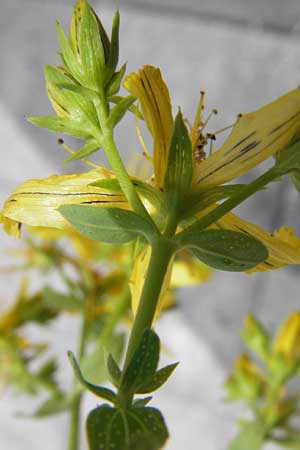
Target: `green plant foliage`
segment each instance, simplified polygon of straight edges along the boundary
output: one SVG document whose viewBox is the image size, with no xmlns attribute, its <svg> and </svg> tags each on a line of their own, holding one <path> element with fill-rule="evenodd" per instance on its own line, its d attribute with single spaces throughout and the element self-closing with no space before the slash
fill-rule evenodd
<svg viewBox="0 0 300 450">
<path fill-rule="evenodd" d="M 185 124 L 182 115 L 181 111 L 179 111 L 175 120 L 174 129 L 169 151 L 168 162 L 165 175 L 164 186 L 166 196 L 172 208 L 179 209 L 181 208 L 185 198 L 189 193 L 191 185 L 193 169 L 193 161 L 191 141 Z"/>
<path fill-rule="evenodd" d="M 147 237 L 150 241 L 156 232 L 153 224 L 149 221 L 139 216 L 135 212 L 124 210 L 117 208 L 101 208 L 79 205 L 66 205 L 59 208 L 59 212 L 80 232 L 92 239 L 108 243 L 125 243 L 131 241 L 139 236 Z"/>
<path fill-rule="evenodd" d="M 105 405 L 103 405 L 90 412 L 87 421 L 87 433 L 90 450 L 159 450 L 165 443 L 168 438 L 168 432 L 163 417 L 158 409 L 147 407 L 133 407 L 126 410 L 122 410 Z"/>
<path fill-rule="evenodd" d="M 229 230 L 207 230 L 198 232 L 194 226 L 192 232 L 187 228 L 185 231 L 177 235 L 177 241 L 179 246 L 184 247 L 190 247 L 195 255 L 204 263 L 218 270 L 233 271 L 245 271 L 255 266 L 266 259 L 268 255 L 266 248 L 256 239 L 246 234 Z"/>
</svg>

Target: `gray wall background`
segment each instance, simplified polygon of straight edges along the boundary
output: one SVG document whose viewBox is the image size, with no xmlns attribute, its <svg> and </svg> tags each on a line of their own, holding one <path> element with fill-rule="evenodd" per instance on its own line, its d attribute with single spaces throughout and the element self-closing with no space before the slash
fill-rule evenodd
<svg viewBox="0 0 300 450">
<path fill-rule="evenodd" d="M 193 117 L 197 104 L 199 90 L 204 89 L 207 93 L 207 109 L 217 106 L 220 112 L 212 125 L 214 129 L 232 123 L 237 113 L 253 110 L 300 84 L 300 3 L 296 0 L 283 1 L 277 0 L 202 0 L 172 0 L 121 0 L 118 5 L 121 11 L 121 61 L 128 61 L 128 72 L 148 63 L 159 66 L 169 87 L 174 107 L 180 105 L 187 117 Z M 299 307 L 299 268 L 295 267 L 251 276 L 217 272 L 209 284 L 179 291 L 179 309 L 162 318 L 158 326 L 164 343 L 170 351 L 165 360 L 181 360 L 181 365 L 167 386 L 157 395 L 157 403 L 165 413 L 171 430 L 176 437 L 167 446 L 168 450 L 190 449 L 225 450 L 227 441 L 234 432 L 233 418 L 238 408 L 223 404 L 222 385 L 234 356 L 241 347 L 237 334 L 245 314 L 249 311 L 254 312 L 272 329 L 291 311 Z M 73 0 L 1 0 L 0 41 L 1 59 L 0 82 L 0 122 L 2 149 L 2 163 L 0 167 L 0 198 L 1 202 L 16 185 L 29 177 L 35 178 L 65 171 L 75 172 L 83 168 L 78 165 L 62 166 L 63 153 L 56 143 L 57 136 L 31 126 L 22 117 L 27 114 L 48 114 L 51 110 L 45 93 L 42 64 L 56 64 L 58 46 L 54 27 L 57 17 L 65 28 L 68 24 Z M 65 448 L 66 417 L 58 416 L 48 421 L 34 421 L 12 418 L 13 411 L 25 409 L 29 412 L 34 405 L 25 399 L 14 399 L 11 394 L 4 394 L 0 403 L 0 447 L 11 450 L 28 449 L 61 450 Z M 299 228 L 299 198 L 287 180 L 282 184 L 275 184 L 268 190 L 247 201 L 239 210 L 242 216 L 271 230 L 283 223 Z M 67 317 L 63 322 L 48 328 L 49 335 L 54 332 L 57 337 L 53 345 L 60 353 L 62 364 L 66 364 L 65 351 L 74 347 L 75 323 Z M 140 150 L 134 131 L 128 136 L 126 124 L 119 128 L 118 138 L 124 159 L 129 160 L 131 153 Z M 108 28 L 117 2 L 93 1 L 93 5 Z M 5 304 L 15 291 L 15 278 L 1 276 L 1 300 Z M 18 245 L 1 232 L 0 239 L 4 257 L 7 247 Z M 87 398 L 85 406 L 86 410 L 96 404 L 95 398 Z M 66 366 L 63 382 L 67 383 L 72 375 Z M 197 386 L 197 392 L 192 392 L 192 386 Z M 33 432 L 39 437 L 33 439 Z M 182 410 L 185 406 L 184 421 Z M 86 448 L 83 440 L 82 449 Z"/>
</svg>

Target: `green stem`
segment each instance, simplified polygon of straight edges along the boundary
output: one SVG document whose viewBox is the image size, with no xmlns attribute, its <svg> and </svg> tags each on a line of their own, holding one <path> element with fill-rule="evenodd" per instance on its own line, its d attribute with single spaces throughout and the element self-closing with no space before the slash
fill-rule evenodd
<svg viewBox="0 0 300 450">
<path fill-rule="evenodd" d="M 127 368 L 144 332 L 146 328 L 151 328 L 155 314 L 158 302 L 170 261 L 174 252 L 174 248 L 170 240 L 160 238 L 153 242 L 151 257 L 144 285 L 141 297 L 131 333 L 124 365 L 124 369 Z"/>
<path fill-rule="evenodd" d="M 78 388 L 78 381 L 75 380 L 73 390 L 74 388 L 75 394 L 72 401 L 69 431 L 68 450 L 79 450 L 79 442 L 80 420 L 80 408 L 82 397 L 82 390 L 76 391 Z M 80 361 L 84 355 L 86 346 L 87 330 L 87 319 L 85 314 L 83 319 L 78 352 L 78 359 L 80 363 Z"/>
<path fill-rule="evenodd" d="M 240 193 L 234 195 L 217 207 L 205 216 L 196 221 L 189 229 L 190 232 L 195 227 L 198 231 L 206 228 L 217 221 L 223 216 L 259 190 L 260 190 L 275 179 L 278 178 L 278 172 L 273 168 L 272 168 L 266 172 L 266 173 L 259 177 L 255 180 L 242 188 Z"/>
<path fill-rule="evenodd" d="M 134 211 L 145 218 L 152 220 L 149 214 L 137 193 L 120 156 L 113 137 L 113 131 L 108 124 L 108 112 L 107 103 L 103 94 L 95 103 L 102 132 L 101 145 L 105 152 L 107 158 L 112 169 L 120 184 L 121 188 Z"/>
</svg>

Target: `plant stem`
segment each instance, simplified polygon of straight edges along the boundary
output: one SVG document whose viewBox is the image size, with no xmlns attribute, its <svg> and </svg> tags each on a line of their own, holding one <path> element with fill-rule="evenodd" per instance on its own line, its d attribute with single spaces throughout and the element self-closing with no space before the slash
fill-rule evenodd
<svg viewBox="0 0 300 450">
<path fill-rule="evenodd" d="M 196 221 L 189 229 L 191 232 L 195 227 L 199 231 L 206 228 L 217 221 L 223 216 L 259 190 L 265 187 L 269 183 L 278 177 L 278 172 L 273 168 L 272 168 L 255 180 L 242 188 L 240 193 L 234 195 L 203 217 Z"/>
<path fill-rule="evenodd" d="M 174 252 L 173 244 L 168 239 L 160 238 L 153 242 L 151 257 L 141 297 L 131 333 L 124 365 L 124 369 L 127 368 L 144 332 L 146 328 L 150 328 L 152 325 L 160 295 L 170 261 Z"/>
<path fill-rule="evenodd" d="M 101 145 L 105 152 L 106 156 L 113 171 L 120 184 L 120 186 L 133 210 L 138 214 L 145 218 L 152 220 L 149 214 L 137 193 L 120 156 L 113 137 L 113 131 L 108 124 L 108 111 L 107 102 L 104 95 L 101 95 L 94 103 L 97 111 L 102 133 Z"/>
<path fill-rule="evenodd" d="M 68 450 L 79 450 L 80 424 L 80 407 L 83 394 L 81 388 L 77 393 L 76 391 L 78 388 L 78 381 L 75 380 L 73 388 L 75 392 L 72 402 L 70 420 L 69 431 Z M 79 344 L 78 355 L 78 359 L 80 363 L 80 361 L 84 355 L 86 346 L 87 328 L 87 320 L 85 312 L 82 322 L 82 325 Z"/>
</svg>

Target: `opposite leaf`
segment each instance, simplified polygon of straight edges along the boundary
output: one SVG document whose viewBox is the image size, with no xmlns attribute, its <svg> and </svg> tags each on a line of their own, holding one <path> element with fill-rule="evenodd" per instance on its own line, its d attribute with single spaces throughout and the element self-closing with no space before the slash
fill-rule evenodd
<svg viewBox="0 0 300 450">
<path fill-rule="evenodd" d="M 94 394 L 99 397 L 107 400 L 113 403 L 115 403 L 116 399 L 116 396 L 114 392 L 107 388 L 93 384 L 85 380 L 85 379 L 82 374 L 78 364 L 72 352 L 69 351 L 68 354 L 69 359 L 71 364 L 74 371 L 74 373 L 80 383 L 88 390 Z"/>
<path fill-rule="evenodd" d="M 245 271 L 255 266 L 261 262 L 267 259 L 268 255 L 267 249 L 256 239 L 246 234 L 229 230 L 207 230 L 198 232 L 194 230 L 189 232 L 188 229 L 177 235 L 177 240 L 180 247 L 190 247 L 195 255 L 204 263 L 218 270 L 233 271 Z"/>
<path fill-rule="evenodd" d="M 139 407 L 122 410 L 103 405 L 90 412 L 87 421 L 87 431 L 89 446 L 90 450 L 160 450 L 168 438 L 168 431 L 165 423 L 160 411 L 154 408 L 146 407 Z"/>
<path fill-rule="evenodd" d="M 81 205 L 65 205 L 58 209 L 65 219 L 69 221 L 78 231 L 92 239 L 108 243 L 125 243 L 133 240 L 141 235 L 145 237 L 150 241 L 156 232 L 154 225 L 149 221 L 139 216 L 133 212 L 117 208 L 99 208 Z"/>
</svg>

